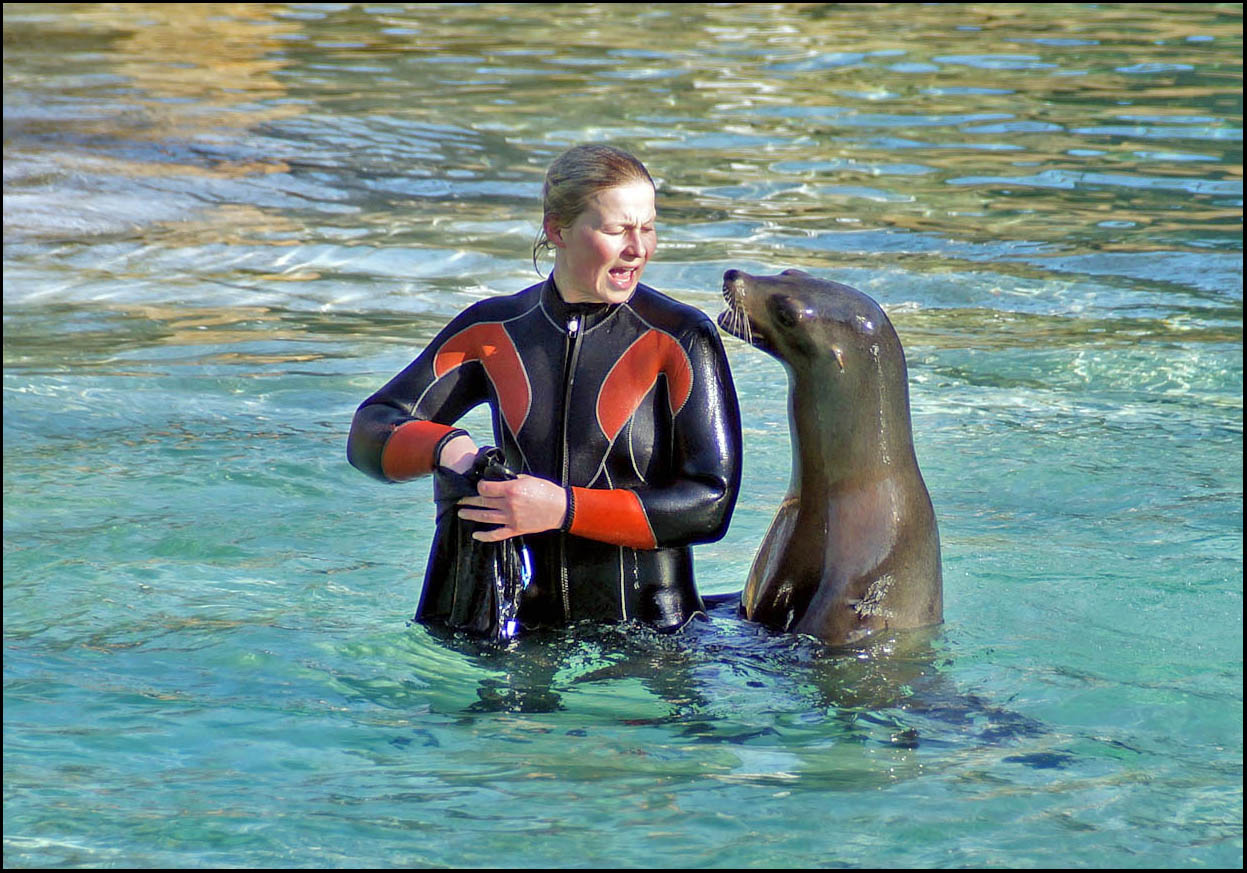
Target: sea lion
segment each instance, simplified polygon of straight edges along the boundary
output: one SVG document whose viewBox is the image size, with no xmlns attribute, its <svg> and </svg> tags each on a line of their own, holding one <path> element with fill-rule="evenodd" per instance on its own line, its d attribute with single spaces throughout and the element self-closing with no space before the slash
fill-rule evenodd
<svg viewBox="0 0 1247 873">
<path fill-rule="evenodd" d="M 851 287 L 791 269 L 774 276 L 755 276 L 729 269 L 724 276 L 725 311 L 718 318 L 721 328 L 779 359 L 788 370 L 792 469 L 790 487 L 756 555 L 740 602 L 744 617 L 774 628 L 808 634 L 834 645 L 854 643 L 877 631 L 935 625 L 942 621 L 942 578 L 938 531 L 932 503 L 917 464 L 913 446 L 904 351 L 891 323 L 874 299 Z"/>
</svg>

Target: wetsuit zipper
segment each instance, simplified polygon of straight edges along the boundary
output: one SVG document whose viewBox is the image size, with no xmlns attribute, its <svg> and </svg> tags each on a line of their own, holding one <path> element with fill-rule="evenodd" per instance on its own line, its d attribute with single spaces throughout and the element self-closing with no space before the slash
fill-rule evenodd
<svg viewBox="0 0 1247 873">
<path fill-rule="evenodd" d="M 570 462 L 568 440 L 568 431 L 569 411 L 574 377 L 580 346 L 582 316 L 573 315 L 568 318 L 567 325 L 568 342 L 565 360 L 562 418 L 561 465 L 562 483 L 566 488 L 569 482 Z M 560 580 L 565 622 L 570 622 L 571 618 L 569 587 L 566 553 L 566 536 L 560 538 Z"/>
</svg>

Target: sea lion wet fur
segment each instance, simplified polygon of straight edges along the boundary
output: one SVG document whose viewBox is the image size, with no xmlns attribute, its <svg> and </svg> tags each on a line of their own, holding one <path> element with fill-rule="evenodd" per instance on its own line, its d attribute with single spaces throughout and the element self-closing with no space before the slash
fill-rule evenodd
<svg viewBox="0 0 1247 873">
<path fill-rule="evenodd" d="M 720 326 L 780 360 L 788 371 L 792 466 L 790 487 L 757 553 L 740 601 L 745 617 L 773 628 L 813 635 L 832 645 L 851 644 L 877 632 L 939 624 L 942 620 L 942 577 L 938 530 L 932 503 L 917 463 L 913 445 L 905 356 L 893 326 L 877 302 L 855 288 L 792 269 L 773 276 L 756 276 L 730 269 L 724 276 L 726 311 L 719 316 Z"/>
</svg>

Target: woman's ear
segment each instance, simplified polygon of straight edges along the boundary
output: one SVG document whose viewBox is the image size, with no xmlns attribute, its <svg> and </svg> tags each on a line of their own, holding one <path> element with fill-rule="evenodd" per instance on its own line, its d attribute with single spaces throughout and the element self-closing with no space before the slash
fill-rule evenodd
<svg viewBox="0 0 1247 873">
<path fill-rule="evenodd" d="M 553 245 L 560 248 L 565 247 L 566 244 L 562 235 L 564 228 L 560 226 L 557 215 L 548 215 L 543 220 L 543 225 L 547 239 Z"/>
</svg>

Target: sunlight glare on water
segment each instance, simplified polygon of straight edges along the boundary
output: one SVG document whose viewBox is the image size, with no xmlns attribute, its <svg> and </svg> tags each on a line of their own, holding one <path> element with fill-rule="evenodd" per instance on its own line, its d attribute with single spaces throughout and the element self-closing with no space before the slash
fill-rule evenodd
<svg viewBox="0 0 1247 873">
<path fill-rule="evenodd" d="M 4 5 L 4 674 L 5 866 L 707 866 L 1242 867 L 1242 27 L 1241 4 L 659 4 L 16 4 Z M 660 247 L 645 281 L 715 316 L 725 269 L 767 273 L 795 267 L 860 288 L 884 305 L 907 350 L 916 451 L 940 521 L 946 624 L 842 652 L 749 625 L 728 609 L 672 638 L 633 627 L 580 627 L 524 638 L 505 651 L 409 625 L 433 529 L 428 483 L 382 487 L 346 465 L 345 438 L 355 406 L 406 364 L 466 304 L 528 286 L 544 168 L 567 145 L 605 139 L 637 152 L 657 179 Z M 785 370 L 762 352 L 725 337 L 744 419 L 745 481 L 728 536 L 695 551 L 703 593 L 737 592 L 789 481 Z M 467 426 L 489 433 L 480 409 Z"/>
</svg>

